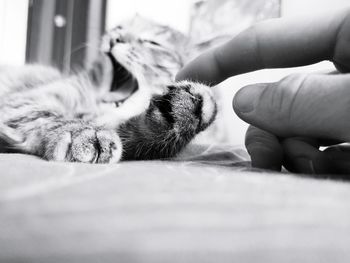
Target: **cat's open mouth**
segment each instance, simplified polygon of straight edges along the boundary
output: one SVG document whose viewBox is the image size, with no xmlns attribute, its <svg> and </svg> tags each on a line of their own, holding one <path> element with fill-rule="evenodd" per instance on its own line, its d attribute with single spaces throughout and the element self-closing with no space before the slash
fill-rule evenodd
<svg viewBox="0 0 350 263">
<path fill-rule="evenodd" d="M 128 99 L 128 98 L 138 90 L 139 85 L 137 80 L 134 75 L 119 63 L 111 53 L 106 54 L 108 55 L 108 56 L 111 60 L 113 67 L 113 75 L 110 92 L 111 91 L 112 92 L 118 93 L 118 97 L 117 95 L 118 100 L 115 102 L 117 106 L 121 103 Z"/>
</svg>

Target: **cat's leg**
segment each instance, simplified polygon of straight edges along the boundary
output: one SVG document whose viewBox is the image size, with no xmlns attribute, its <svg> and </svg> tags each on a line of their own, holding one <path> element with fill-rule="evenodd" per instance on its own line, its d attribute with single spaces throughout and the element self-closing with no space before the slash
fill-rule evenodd
<svg viewBox="0 0 350 263">
<path fill-rule="evenodd" d="M 27 65 L 23 66 L 0 66 L 0 96 L 3 96 L 5 94 L 15 92 L 24 91 L 38 87 L 40 85 L 46 84 L 56 80 L 62 78 L 62 74 L 56 69 L 51 67 L 39 65 Z"/>
<path fill-rule="evenodd" d="M 165 95 L 153 97 L 151 101 L 150 106 L 146 112 L 126 122 L 119 127 L 119 134 L 122 140 L 124 150 L 123 159 L 156 159 L 173 157 L 178 153 L 200 132 L 207 128 L 214 120 L 217 112 L 217 108 L 210 89 L 202 84 L 186 81 L 182 81 L 168 87 L 168 91 Z"/>
<path fill-rule="evenodd" d="M 116 131 L 105 129 L 83 120 L 77 117 L 79 113 L 78 109 L 82 109 L 88 107 L 93 108 L 93 102 L 87 100 L 88 95 L 86 90 L 80 90 L 70 82 L 56 84 L 51 87 L 46 87 L 22 93 L 12 94 L 1 98 L 0 105 L 0 138 L 7 143 L 0 143 L 4 147 L 2 151 L 12 150 L 36 155 L 49 160 L 100 163 L 110 163 L 117 162 L 121 158 L 122 148 L 121 143 Z M 8 134 L 11 130 L 16 132 L 15 136 Z"/>
</svg>

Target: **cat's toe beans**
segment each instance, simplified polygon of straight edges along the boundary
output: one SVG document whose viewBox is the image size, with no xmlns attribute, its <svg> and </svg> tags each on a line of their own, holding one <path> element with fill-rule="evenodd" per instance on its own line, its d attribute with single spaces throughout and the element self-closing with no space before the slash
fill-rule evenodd
<svg viewBox="0 0 350 263">
<path fill-rule="evenodd" d="M 201 131 L 208 127 L 214 120 L 217 112 L 217 106 L 213 94 L 212 90 L 207 86 L 203 84 L 195 82 L 187 81 L 180 81 L 176 86 L 181 89 L 187 91 L 191 99 L 193 106 L 193 113 L 196 119 L 200 120 L 198 124 L 197 131 Z"/>
<path fill-rule="evenodd" d="M 156 97 L 153 99 L 152 106 L 154 112 L 152 120 L 157 119 L 164 120 L 163 122 L 170 124 L 170 126 L 181 131 L 197 133 L 205 129 L 214 121 L 217 111 L 217 106 L 211 89 L 207 86 L 200 83 L 188 81 L 181 81 L 169 86 L 167 93 L 160 97 Z M 163 118 L 157 118 L 158 115 Z"/>
</svg>

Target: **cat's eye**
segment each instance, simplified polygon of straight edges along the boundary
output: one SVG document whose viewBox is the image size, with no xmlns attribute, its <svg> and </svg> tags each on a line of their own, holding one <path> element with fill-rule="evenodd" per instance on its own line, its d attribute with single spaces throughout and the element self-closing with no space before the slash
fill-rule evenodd
<svg viewBox="0 0 350 263">
<path fill-rule="evenodd" d="M 157 42 L 150 40 L 144 40 L 144 42 L 146 42 L 156 46 L 161 46 L 161 44 Z"/>
</svg>

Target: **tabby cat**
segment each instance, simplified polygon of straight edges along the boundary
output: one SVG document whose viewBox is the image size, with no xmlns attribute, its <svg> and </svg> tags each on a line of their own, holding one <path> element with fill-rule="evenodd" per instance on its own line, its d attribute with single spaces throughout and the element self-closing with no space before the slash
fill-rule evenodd
<svg viewBox="0 0 350 263">
<path fill-rule="evenodd" d="M 121 160 L 130 160 L 168 158 L 175 156 L 200 132 L 207 128 L 213 121 L 216 115 L 216 105 L 210 90 L 207 86 L 189 81 L 175 82 L 174 77 L 176 73 L 185 63 L 192 47 L 184 35 L 168 27 L 152 22 L 140 17 L 136 17 L 106 33 L 102 39 L 100 55 L 90 68 L 75 74 L 66 75 L 50 67 L 35 65 L 28 65 L 21 67 L 0 67 L 0 135 L 2 152 L 20 152 L 36 155 L 48 160 L 97 163 L 113 163 Z"/>
</svg>

